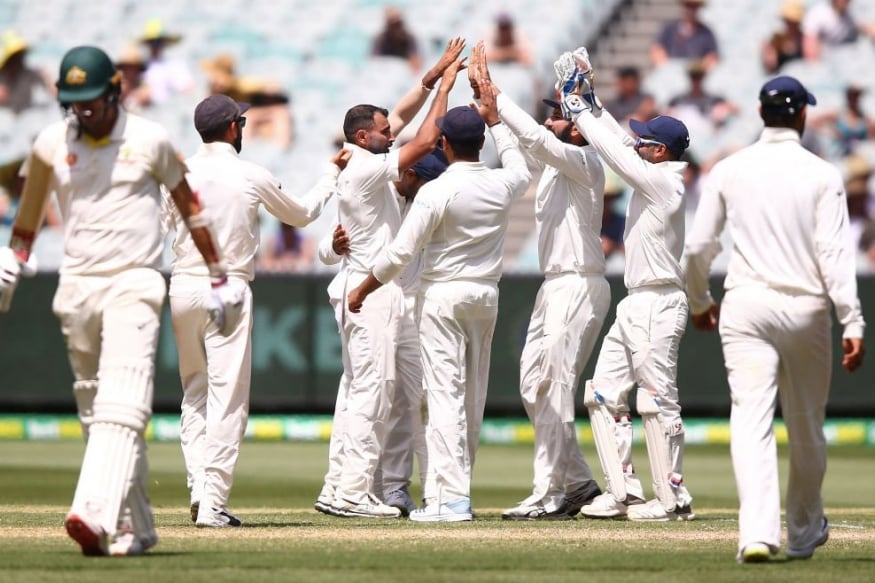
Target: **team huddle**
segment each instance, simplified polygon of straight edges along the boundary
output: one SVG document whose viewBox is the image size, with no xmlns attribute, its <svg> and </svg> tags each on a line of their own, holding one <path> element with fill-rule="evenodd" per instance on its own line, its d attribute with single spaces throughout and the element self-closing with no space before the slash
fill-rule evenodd
<svg viewBox="0 0 875 583">
<path fill-rule="evenodd" d="M 684 428 L 677 384 L 678 347 L 689 318 L 701 330 L 720 330 L 732 398 L 732 456 L 740 500 L 738 561 L 767 562 L 781 547 L 780 494 L 772 419 L 779 396 L 792 447 L 787 502 L 787 556 L 808 559 L 830 534 L 819 491 L 825 471 L 824 409 L 829 389 L 831 303 L 843 327 L 843 367 L 852 372 L 862 363 L 864 322 L 857 295 L 844 189 L 839 171 L 799 146 L 807 109 L 817 101 L 796 79 L 781 76 L 765 83 L 759 97 L 765 129 L 759 141 L 718 164 L 705 188 L 690 237 L 684 237 L 684 153 L 691 142 L 685 124 L 669 115 L 631 124 L 632 138 L 600 103 L 587 49 L 564 52 L 556 61 L 555 99 L 543 100 L 553 111 L 541 124 L 492 83 L 482 41 L 464 58 L 465 40 L 451 39 L 439 60 L 391 111 L 367 103 L 349 108 L 343 124 L 345 142 L 309 193 L 300 198 L 284 193 L 269 171 L 239 158 L 247 105 L 217 94 L 198 104 L 193 120 L 204 144 L 185 162 L 176 155 L 166 130 L 119 107 L 120 77 L 102 49 L 75 47 L 61 61 L 57 95 L 68 116 L 40 133 L 24 167 L 25 187 L 9 246 L 0 249 L 0 310 L 8 310 L 20 276 L 34 272 L 31 250 L 50 194 L 55 192 L 65 224 L 65 255 L 53 307 L 66 338 L 86 450 L 65 528 L 86 555 L 139 555 L 158 542 L 146 488 L 147 464 L 143 435 L 152 413 L 153 372 L 161 307 L 168 292 L 158 268 L 165 237 L 175 231 L 169 297 L 183 390 L 181 432 L 193 522 L 200 527 L 241 527 L 227 506 L 248 413 L 251 369 L 252 294 L 260 205 L 286 224 L 302 227 L 317 218 L 332 195 L 338 202 L 338 226 L 319 244 L 319 259 L 340 268 L 327 290 L 342 341 L 343 360 L 323 488 L 316 499 L 315 510 L 333 516 L 437 522 L 472 521 L 471 479 L 483 417 L 509 208 L 529 189 L 533 169 L 540 174 L 535 197 L 539 260 L 544 279 L 533 308 L 520 364 L 520 395 L 535 432 L 532 494 L 501 514 L 505 520 L 557 520 L 625 517 L 634 521 L 694 520 L 693 497 L 683 483 Z M 600 487 L 576 440 L 575 406 L 581 373 L 591 357 L 611 303 L 600 236 L 605 186 L 604 163 L 633 188 L 624 232 L 626 296 L 620 302 L 583 393 L 605 485 Z M 708 291 L 707 278 L 727 221 L 734 241 L 721 313 Z M 646 492 L 632 461 L 631 398 L 643 423 L 653 490 Z M 448 96 L 465 68 L 476 104 L 448 109 Z M 427 114 L 412 139 L 393 149 L 395 139 L 432 97 Z M 488 133 L 502 165 L 491 169 L 479 159 Z M 424 498 L 419 506 L 408 493 L 416 456 Z"/>
</svg>

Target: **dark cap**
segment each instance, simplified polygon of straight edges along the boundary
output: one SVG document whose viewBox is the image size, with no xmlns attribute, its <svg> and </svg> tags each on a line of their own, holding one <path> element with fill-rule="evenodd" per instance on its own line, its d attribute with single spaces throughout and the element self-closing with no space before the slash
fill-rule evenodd
<svg viewBox="0 0 875 583">
<path fill-rule="evenodd" d="M 633 119 L 629 121 L 630 127 L 635 133 L 642 137 L 651 138 L 665 145 L 669 151 L 679 158 L 691 143 L 687 127 L 678 119 L 668 116 L 658 116 L 645 123 Z"/>
<path fill-rule="evenodd" d="M 458 142 L 472 142 L 478 140 L 484 136 L 485 132 L 485 123 L 479 114 L 477 110 L 469 106 L 458 106 L 449 110 L 447 114 L 437 119 L 436 123 L 444 135 L 448 140 Z"/>
<path fill-rule="evenodd" d="M 196 130 L 202 135 L 224 130 L 228 125 L 246 112 L 250 106 L 246 103 L 239 103 L 224 94 L 215 94 L 203 100 L 196 106 L 194 114 L 194 122 Z"/>
<path fill-rule="evenodd" d="M 796 115 L 806 105 L 813 105 L 817 103 L 815 97 L 795 78 L 788 76 L 779 76 L 765 83 L 760 92 L 759 99 L 764 111 L 787 115 Z"/>
<path fill-rule="evenodd" d="M 553 99 L 542 99 L 542 103 L 555 109 L 558 108 L 562 109 L 561 108 L 561 103 Z"/>
<path fill-rule="evenodd" d="M 441 175 L 446 169 L 448 165 L 438 158 L 434 153 L 430 153 L 418 162 L 412 166 L 412 169 L 418 177 L 426 181 L 430 181 Z"/>
</svg>

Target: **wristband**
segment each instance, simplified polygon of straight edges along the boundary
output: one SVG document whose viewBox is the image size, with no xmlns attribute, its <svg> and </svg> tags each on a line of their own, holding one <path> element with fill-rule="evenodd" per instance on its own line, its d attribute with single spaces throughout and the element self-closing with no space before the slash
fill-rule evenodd
<svg viewBox="0 0 875 583">
<path fill-rule="evenodd" d="M 35 232 L 13 227 L 9 245 L 10 249 L 13 251 L 20 262 L 25 263 L 29 258 L 35 238 Z"/>
<path fill-rule="evenodd" d="M 211 288 L 217 288 L 227 283 L 227 267 L 222 260 L 207 264 L 211 282 Z"/>
</svg>

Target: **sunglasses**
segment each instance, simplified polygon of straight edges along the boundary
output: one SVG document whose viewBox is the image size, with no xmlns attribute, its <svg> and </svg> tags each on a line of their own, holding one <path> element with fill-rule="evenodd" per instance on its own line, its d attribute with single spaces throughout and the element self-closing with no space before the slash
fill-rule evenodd
<svg viewBox="0 0 875 583">
<path fill-rule="evenodd" d="M 246 117 L 242 116 L 241 116 L 237 118 L 236 122 L 239 128 L 241 129 L 245 127 L 246 125 Z"/>
<path fill-rule="evenodd" d="M 636 141 L 635 146 L 636 151 L 642 147 L 647 146 L 654 146 L 652 147 L 661 146 L 666 146 L 663 143 L 655 140 L 647 139 L 639 137 Z"/>
</svg>

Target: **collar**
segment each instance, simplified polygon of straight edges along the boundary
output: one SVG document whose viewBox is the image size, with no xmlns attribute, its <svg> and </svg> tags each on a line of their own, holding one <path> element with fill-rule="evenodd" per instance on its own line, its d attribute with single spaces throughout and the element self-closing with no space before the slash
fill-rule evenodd
<svg viewBox="0 0 875 583">
<path fill-rule="evenodd" d="M 483 161 L 472 162 L 468 161 L 455 161 L 449 165 L 445 172 L 454 172 L 474 170 L 488 169 Z"/>
<path fill-rule="evenodd" d="M 113 142 L 123 141 L 125 130 L 127 123 L 127 113 L 123 107 L 119 106 L 117 119 L 113 127 L 108 135 L 98 139 L 93 138 L 86 133 L 82 132 L 80 139 L 82 142 L 92 148 L 97 148 L 106 146 Z"/>
<path fill-rule="evenodd" d="M 765 127 L 762 132 L 760 139 L 761 141 L 773 143 L 778 142 L 800 142 L 800 136 L 794 129 L 788 128 Z"/>
<path fill-rule="evenodd" d="M 370 151 L 355 144 L 348 142 L 344 142 L 343 149 L 347 149 L 351 150 L 355 155 L 355 153 L 366 154 L 372 156 L 377 155 Z"/>
<path fill-rule="evenodd" d="M 214 141 L 216 142 L 201 143 L 197 152 L 199 153 L 210 155 L 229 154 L 237 157 L 238 155 L 232 144 L 221 141 Z"/>
</svg>

